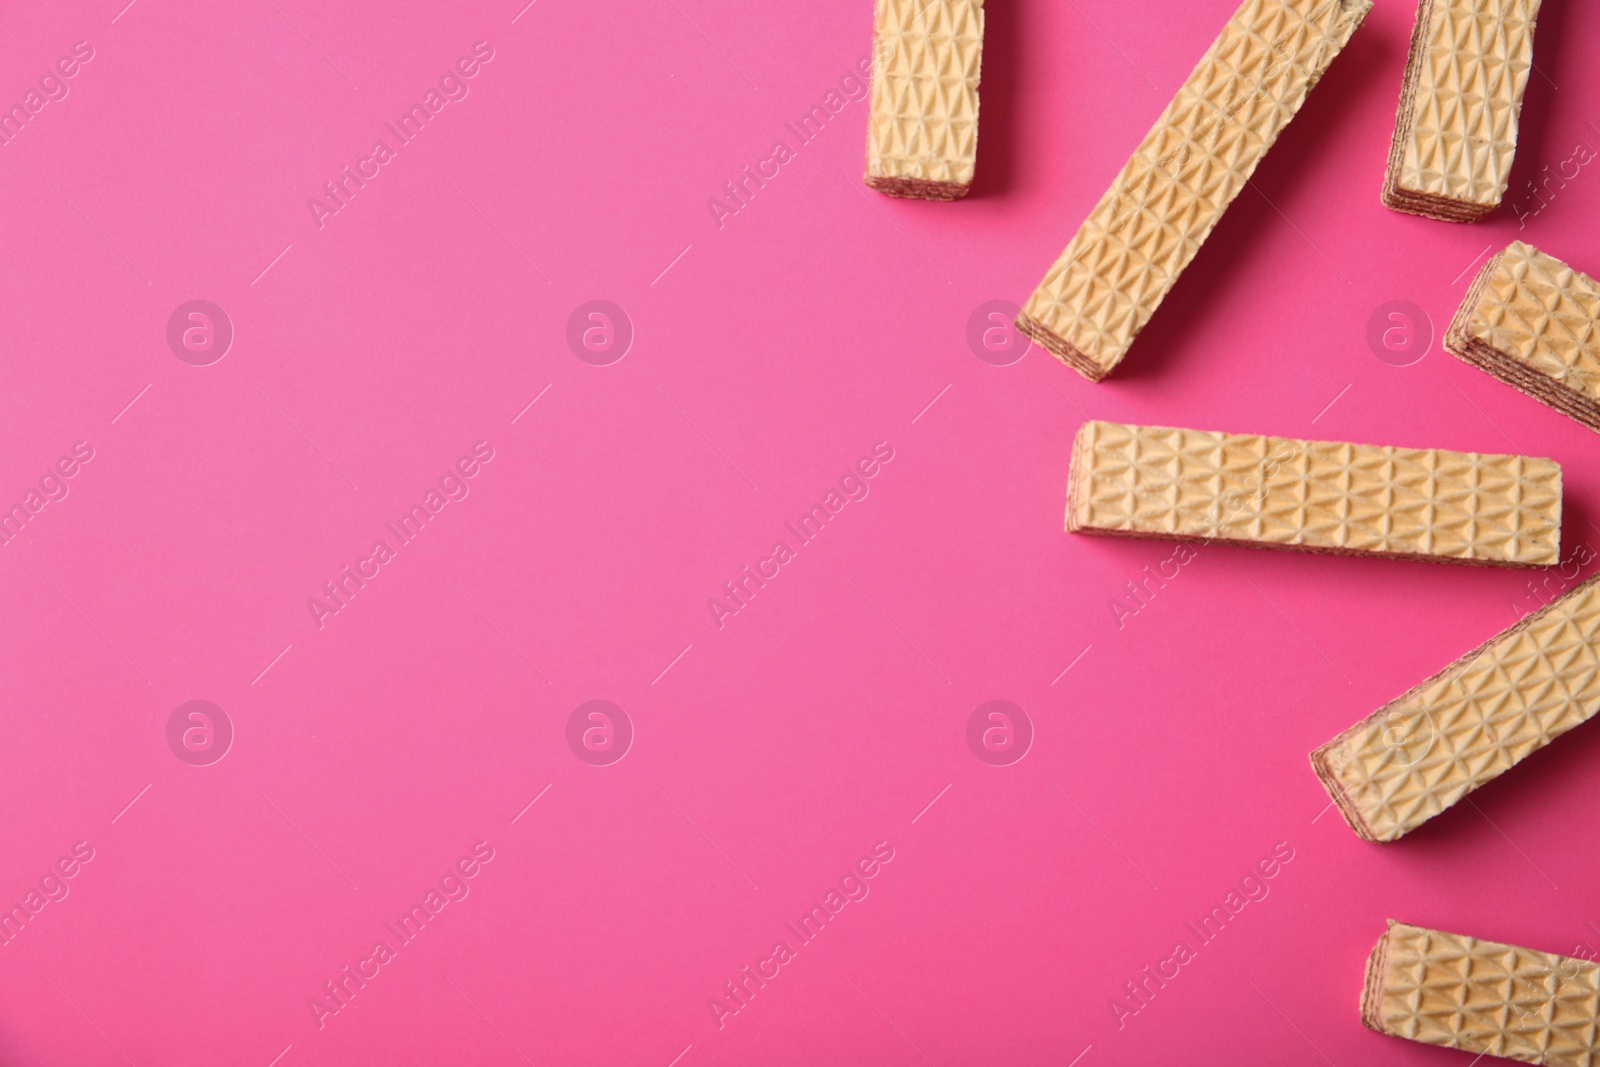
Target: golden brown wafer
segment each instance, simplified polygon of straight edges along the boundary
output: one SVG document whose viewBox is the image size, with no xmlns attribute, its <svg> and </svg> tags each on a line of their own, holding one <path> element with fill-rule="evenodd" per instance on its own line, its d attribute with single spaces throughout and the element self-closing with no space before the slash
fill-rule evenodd
<svg viewBox="0 0 1600 1067">
<path fill-rule="evenodd" d="M 948 201 L 967 195 L 974 176 L 984 18 L 983 0 L 877 0 L 865 182 L 871 188 L 894 196 Z"/>
<path fill-rule="evenodd" d="M 1541 0 L 1420 0 L 1383 190 L 1383 202 L 1393 209 L 1446 221 L 1476 221 L 1500 204 L 1506 189 L 1517 142 L 1520 109 L 1532 62 L 1533 34 Z"/>
<path fill-rule="evenodd" d="M 1371 0 L 1244 0 L 1023 308 L 1016 322 L 1021 330 L 1089 380 L 1100 381 L 1115 367 L 1311 90 L 1370 9 Z"/>
<path fill-rule="evenodd" d="M 1591 1067 L 1600 1061 L 1600 967 L 1588 960 L 1532 950 L 1391 921 L 1369 959 L 1361 1003 L 1362 1023 L 1378 1032 L 1423 1043 L 1554 1067 Z"/>
<path fill-rule="evenodd" d="M 1373 555 L 1513 566 L 1540 566 L 1558 562 L 1562 490 L 1560 466 L 1549 459 L 1324 442 L 1090 421 L 1076 434 L 1071 461 L 1066 529 L 1108 535 L 1242 543 L 1325 553 Z"/>
<path fill-rule="evenodd" d="M 1600 576 L 1595 576 L 1524 619 L 1312 752 L 1311 764 L 1354 831 L 1368 841 L 1392 841 L 1409 832 L 1600 711 Z"/>
<path fill-rule="evenodd" d="M 1457 312 L 1443 343 L 1449 351 L 1510 385 L 1600 432 L 1600 282 L 1522 242 L 1514 242 L 1484 266 Z"/>
</svg>

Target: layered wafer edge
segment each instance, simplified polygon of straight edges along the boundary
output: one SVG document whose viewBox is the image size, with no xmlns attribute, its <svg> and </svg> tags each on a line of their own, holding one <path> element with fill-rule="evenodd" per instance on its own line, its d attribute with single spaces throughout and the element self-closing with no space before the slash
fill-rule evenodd
<svg viewBox="0 0 1600 1067">
<path fill-rule="evenodd" d="M 1247 434 L 1237 435 L 1225 432 L 1090 421 L 1081 426 L 1074 438 L 1069 465 L 1069 488 L 1065 532 L 1107 537 L 1207 544 L 1218 544 L 1326 555 L 1418 561 L 1483 567 L 1535 569 L 1543 567 L 1556 560 L 1520 559 L 1449 555 L 1422 552 L 1392 551 L 1320 544 L 1294 543 L 1266 539 L 1213 535 L 1192 531 L 1166 531 L 1150 529 L 1122 529 L 1092 525 L 1081 516 L 1084 488 L 1092 473 L 1093 447 L 1089 442 L 1092 427 L 1102 424 L 1136 430 L 1195 432 L 1231 437 L 1266 437 L 1273 440 L 1287 440 L 1299 445 L 1347 446 L 1349 442 L 1317 441 Z M 1561 467 L 1549 460 L 1553 469 L 1556 501 L 1552 522 L 1555 542 L 1550 551 L 1558 552 L 1562 510 Z M 1538 458 L 1497 455 L 1493 458 Z M 1390 446 L 1356 445 L 1365 448 L 1382 448 Z"/>
<path fill-rule="evenodd" d="M 1506 629 L 1501 631 L 1314 750 L 1309 756 L 1313 770 L 1353 831 L 1364 840 L 1375 842 L 1394 841 L 1447 811 L 1477 789 L 1513 768 L 1508 768 L 1473 784 L 1435 813 L 1413 825 L 1402 827 L 1396 833 L 1381 835 L 1371 826 L 1359 804 L 1348 795 L 1338 772 L 1346 763 L 1336 763 L 1331 755 L 1341 746 L 1365 734 L 1371 726 L 1395 710 L 1413 702 L 1416 697 L 1438 683 L 1459 675 L 1481 656 L 1497 645 L 1510 641 L 1600 582 L 1599 572 Z"/>
<path fill-rule="evenodd" d="M 1471 333 L 1470 326 L 1491 281 L 1500 269 L 1511 249 L 1507 248 L 1491 258 L 1480 271 L 1456 312 L 1444 338 L 1444 347 L 1454 355 L 1517 390 L 1600 433 L 1600 404 L 1581 392 L 1529 366 L 1513 354 L 1497 349 Z"/>
</svg>

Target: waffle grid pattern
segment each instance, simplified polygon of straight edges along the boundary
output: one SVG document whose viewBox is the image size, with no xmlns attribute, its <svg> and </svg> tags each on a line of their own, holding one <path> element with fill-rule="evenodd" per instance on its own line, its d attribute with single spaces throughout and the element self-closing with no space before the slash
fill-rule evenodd
<svg viewBox="0 0 1600 1067">
<path fill-rule="evenodd" d="M 1532 65 L 1533 35 L 1541 0 L 1423 0 L 1419 8 L 1393 142 L 1384 199 L 1393 208 L 1455 221 L 1480 219 L 1501 202 L 1507 186 L 1517 144 L 1520 109 Z"/>
<path fill-rule="evenodd" d="M 1069 483 L 1068 530 L 1109 534 L 1243 542 L 1316 551 L 1443 559 L 1489 564 L 1536 566 L 1558 562 L 1561 506 L 1561 468 L 1550 459 L 1384 447 L 1089 421 L 1075 439 Z"/>
<path fill-rule="evenodd" d="M 885 193 L 930 199 L 953 199 L 965 194 L 972 182 L 975 166 L 984 16 L 982 0 L 878 0 L 875 11 L 874 57 L 867 145 L 866 184 Z"/>
<path fill-rule="evenodd" d="M 1596 1067 L 1600 1062 L 1600 967 L 1590 961 L 1392 922 L 1370 958 L 1362 1005 L 1363 1023 L 1373 1030 L 1414 1041 L 1553 1067 Z"/>
<path fill-rule="evenodd" d="M 1092 381 L 1102 379 L 1120 360 L 1324 72 L 1370 9 L 1370 0 L 1245 0 L 1026 303 L 1018 327 Z"/>
</svg>

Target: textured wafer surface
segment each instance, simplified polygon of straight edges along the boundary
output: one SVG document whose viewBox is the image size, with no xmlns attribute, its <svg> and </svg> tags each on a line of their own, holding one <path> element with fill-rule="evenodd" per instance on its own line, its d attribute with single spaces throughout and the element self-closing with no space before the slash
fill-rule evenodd
<svg viewBox="0 0 1600 1067">
<path fill-rule="evenodd" d="M 1409 832 L 1600 711 L 1600 578 L 1591 578 L 1382 708 L 1312 753 L 1313 766 L 1353 829 L 1367 840 L 1391 841 Z"/>
<path fill-rule="evenodd" d="M 982 0 L 876 0 L 875 35 L 865 180 L 870 187 L 895 195 L 932 199 L 954 199 L 966 193 L 974 177 L 984 16 Z"/>
<path fill-rule="evenodd" d="M 1120 360 L 1324 72 L 1370 9 L 1370 0 L 1244 0 L 1023 308 L 1018 327 L 1092 381 L 1102 379 Z"/>
<path fill-rule="evenodd" d="M 1534 28 L 1541 0 L 1422 0 L 1419 6 L 1386 177 L 1384 200 L 1390 207 L 1452 221 L 1472 221 L 1499 205 L 1506 189 L 1516 147 L 1521 104 L 1531 68 Z"/>
<path fill-rule="evenodd" d="M 1528 949 L 1391 921 L 1369 960 L 1362 1000 L 1362 1023 L 1379 1032 L 1424 1043 L 1555 1067 L 1593 1067 L 1600 1062 L 1600 966 L 1587 960 Z"/>
<path fill-rule="evenodd" d="M 1449 350 L 1526 393 L 1600 430 L 1600 282 L 1525 243 L 1515 241 L 1485 266 L 1460 308 L 1444 341 Z"/>
<path fill-rule="evenodd" d="M 1561 467 L 1549 459 L 1326 442 L 1090 421 L 1075 438 L 1069 481 L 1067 530 L 1107 534 L 1240 542 L 1324 552 L 1372 554 L 1506 565 L 1542 566 L 1559 561 Z"/>
</svg>

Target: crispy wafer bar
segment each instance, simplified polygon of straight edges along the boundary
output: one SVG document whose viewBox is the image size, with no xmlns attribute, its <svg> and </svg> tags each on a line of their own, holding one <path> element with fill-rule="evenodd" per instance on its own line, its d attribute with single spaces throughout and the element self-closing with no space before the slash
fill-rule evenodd
<svg viewBox="0 0 1600 1067">
<path fill-rule="evenodd" d="M 1516 147 L 1520 109 L 1531 66 L 1534 27 L 1541 0 L 1420 0 L 1383 190 L 1383 202 L 1392 209 L 1446 221 L 1476 221 L 1498 206 L 1506 189 Z"/>
<path fill-rule="evenodd" d="M 1522 620 L 1311 753 L 1312 766 L 1356 834 L 1369 841 L 1392 841 L 1404 835 L 1600 711 L 1600 576 L 1594 577 Z"/>
<path fill-rule="evenodd" d="M 1457 312 L 1443 343 L 1449 351 L 1519 390 L 1600 432 L 1600 282 L 1523 242 L 1514 242 L 1484 266 Z"/>
<path fill-rule="evenodd" d="M 1371 0 L 1244 0 L 1023 308 L 1016 322 L 1021 330 L 1089 380 L 1100 381 L 1115 367 L 1321 76 L 1370 9 Z"/>
<path fill-rule="evenodd" d="M 1591 1067 L 1600 1062 L 1600 967 L 1588 960 L 1548 953 L 1391 921 L 1368 961 L 1361 1003 L 1362 1023 L 1378 1032 L 1423 1043 L 1554 1067 Z"/>
<path fill-rule="evenodd" d="M 1242 543 L 1326 553 L 1374 555 L 1514 566 L 1539 566 L 1558 562 L 1562 490 L 1560 465 L 1549 459 L 1324 442 L 1090 421 L 1076 435 L 1071 460 L 1066 529 L 1086 533 Z"/>
<path fill-rule="evenodd" d="M 865 182 L 870 188 L 895 196 L 947 201 L 967 195 L 974 176 L 984 16 L 982 0 L 877 0 Z"/>
</svg>

